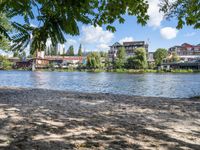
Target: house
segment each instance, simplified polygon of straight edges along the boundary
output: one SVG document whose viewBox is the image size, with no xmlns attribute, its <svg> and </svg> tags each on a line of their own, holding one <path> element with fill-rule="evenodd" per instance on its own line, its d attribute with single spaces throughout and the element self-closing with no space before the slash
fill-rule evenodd
<svg viewBox="0 0 200 150">
<path fill-rule="evenodd" d="M 23 69 L 29 69 L 27 68 L 31 69 L 32 65 L 32 60 L 28 60 L 24 61 L 19 61 L 14 64 L 13 68 L 16 69 L 22 68 Z"/>
<path fill-rule="evenodd" d="M 76 67 L 74 68 L 78 67 L 79 64 L 83 64 L 85 60 L 85 57 L 79 56 L 45 56 L 44 59 L 48 60 L 50 64 L 54 64 L 59 66 L 66 65 L 64 66 Z"/>
<path fill-rule="evenodd" d="M 160 67 L 159 68 L 163 70 L 164 68 L 164 70 L 177 69 L 187 69 L 200 70 L 200 62 L 196 61 L 197 62 L 183 62 L 185 63 L 178 62 L 166 63 L 162 63 Z"/>
<path fill-rule="evenodd" d="M 15 64 L 15 63 L 20 61 L 20 58 L 18 57 L 11 57 L 7 59 L 14 64 Z"/>
<path fill-rule="evenodd" d="M 145 41 L 132 41 L 130 42 L 123 42 L 123 44 L 121 44 L 118 42 L 114 43 L 111 47 L 110 45 L 110 50 L 108 52 L 109 61 L 111 62 L 114 61 L 117 56 L 117 53 L 120 48 L 124 47 L 126 52 L 126 56 L 127 58 L 130 57 L 134 56 L 135 52 L 136 49 L 139 48 L 145 48 L 145 49 L 148 54 L 148 44 L 145 43 Z"/>
<path fill-rule="evenodd" d="M 39 58 L 35 58 L 31 59 L 32 67 L 32 68 L 34 71 L 33 67 L 35 67 L 37 69 L 42 69 L 50 67 L 49 66 L 49 60 L 48 59 L 37 57 Z M 36 66 L 33 66 L 34 65 Z"/>
<path fill-rule="evenodd" d="M 179 56 L 181 60 L 185 61 L 189 61 L 200 60 L 200 44 L 196 45 L 192 45 L 187 43 L 184 43 L 180 46 L 174 46 L 168 49 L 170 50 L 168 50 L 169 54 L 170 54 L 174 52 Z"/>
</svg>

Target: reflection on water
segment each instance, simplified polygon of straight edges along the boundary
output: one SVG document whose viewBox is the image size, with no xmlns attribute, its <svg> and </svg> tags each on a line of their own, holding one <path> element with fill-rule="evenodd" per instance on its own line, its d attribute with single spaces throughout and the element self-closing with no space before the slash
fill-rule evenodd
<svg viewBox="0 0 200 150">
<path fill-rule="evenodd" d="M 127 74 L 105 73 L 96 73 L 74 72 L 39 72 L 17 71 L 0 71 L 0 86 L 21 87 L 42 88 L 60 90 L 65 90 L 87 92 L 99 92 L 119 94 L 137 95 L 144 96 L 150 96 L 173 97 L 188 97 L 200 94 L 200 74 Z"/>
</svg>

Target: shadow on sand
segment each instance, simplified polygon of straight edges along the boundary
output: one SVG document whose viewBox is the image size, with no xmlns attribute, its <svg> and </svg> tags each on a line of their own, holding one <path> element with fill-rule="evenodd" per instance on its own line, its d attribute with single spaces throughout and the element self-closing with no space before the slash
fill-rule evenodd
<svg viewBox="0 0 200 150">
<path fill-rule="evenodd" d="M 10 150 L 29 149 L 61 150 L 62 149 L 145 149 L 200 149 L 200 100 L 182 99 L 173 99 L 146 97 L 134 97 L 121 95 L 99 94 L 90 94 L 67 92 L 45 90 L 33 89 L 0 89 L 0 149 Z"/>
</svg>

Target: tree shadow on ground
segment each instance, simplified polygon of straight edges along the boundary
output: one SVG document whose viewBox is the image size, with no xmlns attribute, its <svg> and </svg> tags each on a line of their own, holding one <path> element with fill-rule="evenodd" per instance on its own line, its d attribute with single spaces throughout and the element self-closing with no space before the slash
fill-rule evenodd
<svg viewBox="0 0 200 150">
<path fill-rule="evenodd" d="M 48 150 L 75 149 L 163 149 L 200 149 L 200 125 L 200 100 L 188 100 L 157 98 L 133 97 L 121 95 L 101 94 L 91 94 L 53 91 L 49 90 L 27 89 L 1 89 L 0 94 L 0 149 L 10 150 L 29 149 L 44 149 Z"/>
</svg>

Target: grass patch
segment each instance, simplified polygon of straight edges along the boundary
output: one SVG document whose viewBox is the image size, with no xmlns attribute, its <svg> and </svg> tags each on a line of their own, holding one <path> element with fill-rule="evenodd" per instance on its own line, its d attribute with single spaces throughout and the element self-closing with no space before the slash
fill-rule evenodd
<svg viewBox="0 0 200 150">
<path fill-rule="evenodd" d="M 172 73 L 191 73 L 195 72 L 191 69 L 174 69 L 176 70 L 171 70 Z"/>
<path fill-rule="evenodd" d="M 87 72 L 91 72 L 95 73 L 106 72 L 106 70 L 102 69 L 92 69 L 88 70 L 84 70 Z"/>
</svg>

